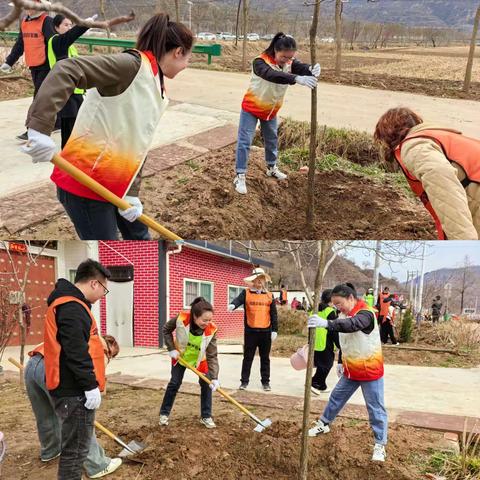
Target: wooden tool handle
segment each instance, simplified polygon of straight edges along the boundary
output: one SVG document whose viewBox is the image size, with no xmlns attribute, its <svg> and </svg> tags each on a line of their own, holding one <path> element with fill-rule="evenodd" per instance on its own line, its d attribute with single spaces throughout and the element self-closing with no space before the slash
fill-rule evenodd
<svg viewBox="0 0 480 480">
<path fill-rule="evenodd" d="M 221 388 L 217 388 L 218 393 L 219 393 L 243 412 L 251 418 L 257 423 L 263 426 L 262 422 L 253 414 Z M 194 367 L 187 363 L 181 357 L 177 357 L 180 364 L 194 372 L 198 376 L 204 381 L 209 384 L 213 382 L 204 375 Z"/>
<path fill-rule="evenodd" d="M 24 370 L 24 366 L 21 364 L 16 360 L 9 356 L 8 361 L 21 370 Z"/>
<path fill-rule="evenodd" d="M 132 206 L 125 200 L 119 197 L 89 176 L 81 170 L 70 163 L 57 154 L 55 154 L 51 161 L 52 163 L 63 171 L 67 173 L 77 181 L 120 209 L 125 210 Z M 143 214 L 137 219 L 153 230 L 157 232 L 164 238 L 170 240 L 181 240 L 181 238 L 151 218 L 144 214 Z"/>
</svg>

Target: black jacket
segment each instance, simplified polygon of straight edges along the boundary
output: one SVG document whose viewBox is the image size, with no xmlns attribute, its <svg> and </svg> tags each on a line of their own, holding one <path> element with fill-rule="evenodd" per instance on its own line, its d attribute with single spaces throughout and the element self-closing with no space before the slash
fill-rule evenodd
<svg viewBox="0 0 480 480">
<path fill-rule="evenodd" d="M 53 19 L 48 15 L 43 22 L 42 31 L 45 41 L 45 51 L 46 61 L 41 65 L 35 67 L 31 67 L 30 70 L 50 70 L 48 59 L 47 50 L 47 44 L 49 39 L 55 34 L 55 30 L 53 24 Z M 24 53 L 24 45 L 22 33 L 20 23 L 19 33 L 18 37 L 10 53 L 5 61 L 8 65 L 13 66 Z M 35 21 L 39 18 L 33 18 L 27 17 L 26 21 Z"/>
<path fill-rule="evenodd" d="M 333 332 L 350 333 L 361 331 L 366 334 L 370 334 L 374 330 L 375 315 L 373 312 L 367 311 L 362 310 L 352 317 L 341 318 L 331 321 L 329 321 L 328 330 Z"/>
<path fill-rule="evenodd" d="M 271 323 L 269 327 L 263 329 L 257 328 L 252 328 L 248 326 L 247 321 L 246 314 L 246 310 L 244 310 L 244 320 L 245 332 L 254 332 L 269 331 L 278 332 L 278 323 L 277 312 L 275 302 L 272 295 L 272 302 L 270 306 L 270 317 Z M 231 303 L 237 308 L 241 306 L 245 306 L 246 294 L 245 288 Z"/>
<path fill-rule="evenodd" d="M 305 64 L 295 59 L 292 61 L 291 73 L 283 72 L 275 70 L 262 59 L 258 58 L 253 61 L 253 70 L 255 74 L 265 80 L 278 84 L 288 84 L 292 85 L 296 83 L 294 78 L 298 75 L 303 76 L 313 76 L 309 68 L 309 64 Z"/>
<path fill-rule="evenodd" d="M 57 339 L 61 346 L 60 359 L 60 385 L 54 390 L 50 391 L 52 396 L 60 397 L 83 396 L 84 392 L 93 389 L 98 386 L 94 371 L 93 363 L 88 351 L 88 343 L 90 338 L 91 320 L 89 313 L 78 302 L 69 302 L 56 308 Z M 48 305 L 52 304 L 54 300 L 64 296 L 72 296 L 79 299 L 91 309 L 91 305 L 86 299 L 80 290 L 70 282 L 64 279 L 59 279 L 54 290 L 50 295 L 47 301 Z"/>
<path fill-rule="evenodd" d="M 52 47 L 58 62 L 68 57 L 68 49 L 74 42 L 88 30 L 86 27 L 74 26 L 67 32 L 61 35 L 55 35 L 52 40 Z M 83 95 L 79 94 L 72 94 L 66 104 L 58 114 L 58 118 L 76 118 L 80 107 L 83 101 Z"/>
</svg>

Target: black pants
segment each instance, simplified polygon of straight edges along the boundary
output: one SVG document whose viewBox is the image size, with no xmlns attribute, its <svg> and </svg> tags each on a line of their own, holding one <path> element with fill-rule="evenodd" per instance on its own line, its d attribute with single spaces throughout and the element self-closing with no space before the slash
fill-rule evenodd
<svg viewBox="0 0 480 480">
<path fill-rule="evenodd" d="M 316 372 L 312 378 L 312 387 L 321 390 L 326 390 L 327 388 L 326 380 L 334 362 L 334 352 L 329 350 L 322 351 L 314 351 L 314 364 L 316 368 Z"/>
<path fill-rule="evenodd" d="M 243 383 L 248 383 L 249 381 L 252 363 L 258 346 L 260 358 L 260 366 L 261 380 L 262 384 L 266 384 L 270 382 L 270 360 L 269 356 L 271 348 L 271 330 L 266 331 L 245 331 L 244 342 L 244 356 L 242 364 L 241 381 Z"/>
<path fill-rule="evenodd" d="M 432 314 L 432 323 L 437 323 L 439 320 L 439 316 L 441 315 L 437 314 Z"/>
<path fill-rule="evenodd" d="M 186 368 L 178 363 L 171 368 L 171 378 L 167 386 L 160 410 L 160 415 L 170 415 L 177 393 L 182 383 Z M 208 418 L 212 416 L 212 391 L 207 383 L 199 378 L 199 382 L 201 389 L 201 418 Z"/>
<path fill-rule="evenodd" d="M 70 136 L 74 126 L 76 119 L 75 117 L 71 118 L 68 117 L 66 118 L 61 117 L 61 145 L 62 149 L 63 149 L 67 142 Z"/>
<path fill-rule="evenodd" d="M 390 322 L 390 321 L 387 320 L 381 324 L 380 329 L 380 335 L 382 343 L 386 344 L 388 341 L 389 336 L 393 344 L 397 344 L 397 341 L 395 337 L 393 326 Z"/>
<path fill-rule="evenodd" d="M 87 457 L 94 429 L 95 414 L 95 410 L 89 410 L 84 406 L 86 399 L 84 395 L 77 397 L 69 397 L 55 398 L 55 411 L 61 422 L 61 431 L 62 449 L 59 462 L 58 473 L 58 480 L 82 480 L 82 475 L 83 465 Z"/>
<path fill-rule="evenodd" d="M 74 225 L 76 232 L 81 240 L 118 240 L 117 228 L 120 230 L 123 240 L 150 240 L 151 238 L 148 231 L 148 227 L 139 221 L 130 222 L 122 217 L 119 213 L 116 206 L 110 203 L 86 198 L 75 195 L 65 191 L 61 188 L 57 188 L 57 197 Z"/>
<path fill-rule="evenodd" d="M 34 90 L 33 97 L 35 98 L 43 82 L 51 70 L 47 69 L 31 69 L 30 72 L 31 72 L 32 80 L 34 86 Z M 61 128 L 60 127 L 60 120 L 58 116 L 57 117 L 55 125 L 55 129 Z"/>
</svg>

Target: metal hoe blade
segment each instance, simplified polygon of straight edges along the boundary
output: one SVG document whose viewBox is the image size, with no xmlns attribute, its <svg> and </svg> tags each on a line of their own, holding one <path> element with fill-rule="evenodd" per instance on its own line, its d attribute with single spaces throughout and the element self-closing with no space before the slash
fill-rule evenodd
<svg viewBox="0 0 480 480">
<path fill-rule="evenodd" d="M 259 423 L 254 429 L 255 432 L 259 432 L 260 433 L 264 431 L 266 427 L 267 428 L 270 427 L 272 423 L 271 419 L 267 418 Z"/>
<path fill-rule="evenodd" d="M 146 447 L 146 445 L 140 442 L 138 442 L 134 440 L 133 440 L 128 443 L 127 448 L 125 448 L 120 452 L 118 456 L 121 458 L 125 458 L 134 455 L 138 454 L 143 451 Z"/>
</svg>

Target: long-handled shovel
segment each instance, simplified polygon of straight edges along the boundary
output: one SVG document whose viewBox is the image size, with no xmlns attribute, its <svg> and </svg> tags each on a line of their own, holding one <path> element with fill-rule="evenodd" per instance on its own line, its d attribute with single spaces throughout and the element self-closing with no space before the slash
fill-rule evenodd
<svg viewBox="0 0 480 480">
<path fill-rule="evenodd" d="M 253 420 L 257 425 L 253 430 L 257 432 L 262 432 L 272 424 L 272 420 L 268 418 L 262 421 L 222 389 L 218 388 L 216 391 L 222 395 L 225 398 Z M 194 367 L 190 365 L 186 362 L 179 356 L 178 360 L 180 364 L 194 372 L 198 376 L 204 381 L 209 384 L 213 383 L 209 379 Z"/>
<path fill-rule="evenodd" d="M 97 421 L 94 422 L 95 427 L 104 433 L 116 442 L 123 447 L 123 449 L 118 456 L 123 458 L 138 454 L 146 448 L 146 445 L 140 442 L 133 440 L 127 444 L 105 427 Z M 22 371 L 24 370 L 24 366 L 14 359 L 10 357 L 8 361 L 14 365 Z M 134 457 L 130 459 L 135 460 Z"/>
<path fill-rule="evenodd" d="M 82 171 L 67 161 L 56 153 L 50 162 L 68 174 L 80 183 L 96 193 L 107 201 L 111 203 L 121 210 L 126 210 L 132 206 L 125 200 L 116 195 Z M 181 238 L 166 228 L 161 225 L 150 217 L 144 214 L 143 214 L 137 219 L 153 230 L 157 232 L 164 238 L 170 240 L 181 240 Z"/>
</svg>

